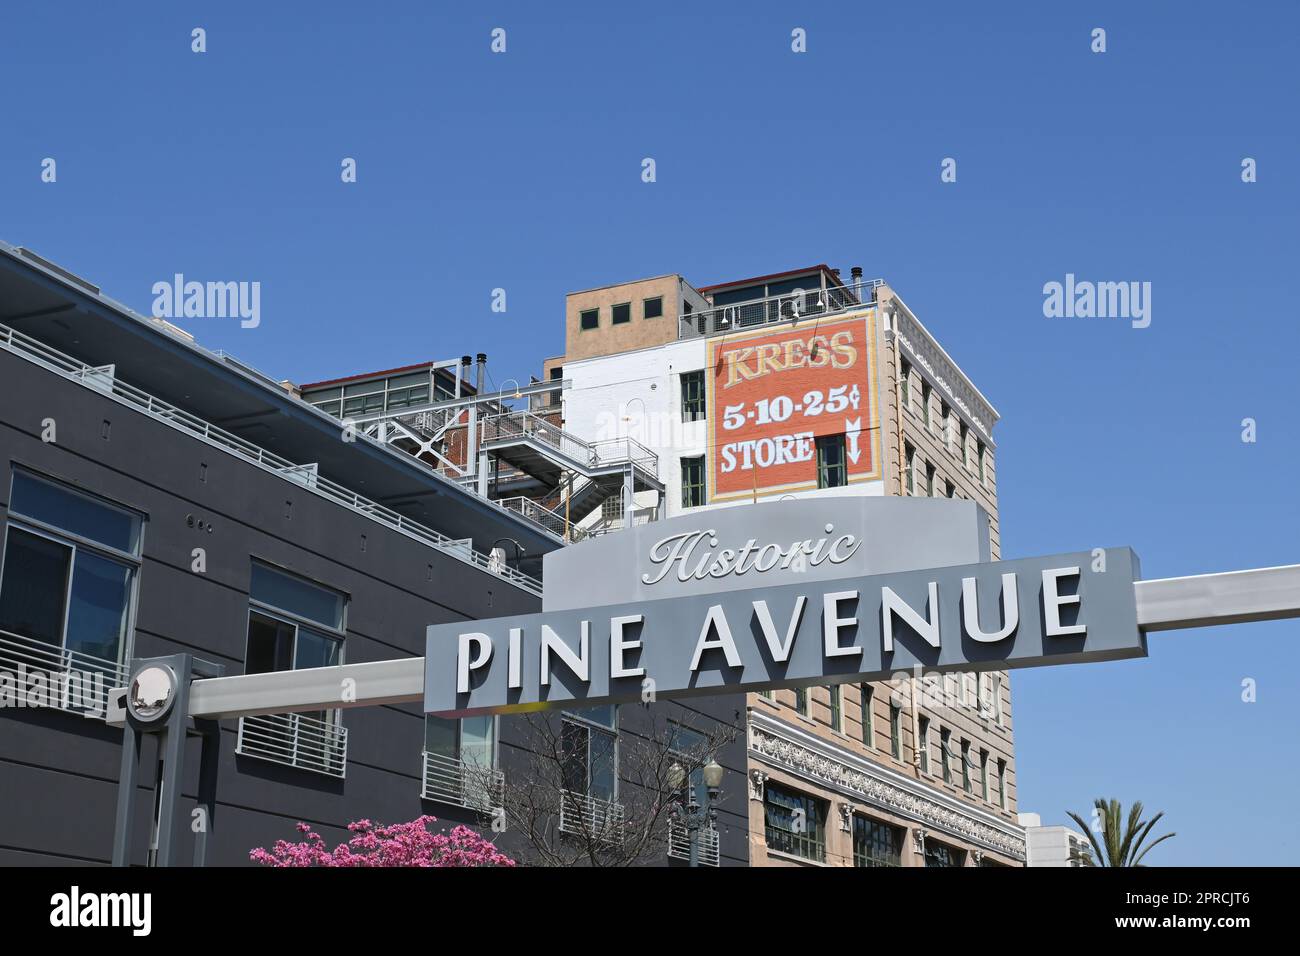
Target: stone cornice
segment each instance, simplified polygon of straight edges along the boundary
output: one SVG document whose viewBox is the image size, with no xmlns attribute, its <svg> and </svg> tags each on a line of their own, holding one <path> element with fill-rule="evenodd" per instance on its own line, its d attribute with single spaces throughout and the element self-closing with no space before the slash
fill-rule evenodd
<svg viewBox="0 0 1300 956">
<path fill-rule="evenodd" d="M 1025 859 L 1024 829 L 961 803 L 917 781 L 896 773 L 759 711 L 751 711 L 749 723 L 749 751 L 752 756 L 782 770 L 916 821 L 939 832 L 947 833 L 1021 861 Z"/>
</svg>

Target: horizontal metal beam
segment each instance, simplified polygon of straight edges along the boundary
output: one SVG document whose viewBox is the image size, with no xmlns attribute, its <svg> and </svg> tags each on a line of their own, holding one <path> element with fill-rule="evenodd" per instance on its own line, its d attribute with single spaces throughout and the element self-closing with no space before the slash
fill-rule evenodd
<svg viewBox="0 0 1300 956">
<path fill-rule="evenodd" d="M 223 719 L 264 714 L 308 711 L 424 701 L 424 657 L 199 680 L 192 683 L 190 695 L 190 717 Z"/>
<path fill-rule="evenodd" d="M 320 668 L 196 680 L 190 690 L 190 717 L 224 719 L 258 715 L 404 703 L 423 703 L 425 658 L 411 658 Z M 1148 632 L 1300 617 L 1300 565 L 1182 577 L 1135 582 L 1138 625 Z"/>
<path fill-rule="evenodd" d="M 1135 583 L 1138 623 L 1144 631 L 1156 631 L 1300 617 L 1300 564 L 1279 567 L 1216 573 L 1194 576 L 1139 581 Z"/>
</svg>

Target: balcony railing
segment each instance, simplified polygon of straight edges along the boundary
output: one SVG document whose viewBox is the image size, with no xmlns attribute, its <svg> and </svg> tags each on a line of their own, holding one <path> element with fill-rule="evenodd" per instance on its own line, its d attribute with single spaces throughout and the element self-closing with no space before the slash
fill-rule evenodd
<svg viewBox="0 0 1300 956">
<path fill-rule="evenodd" d="M 455 540 L 417 523 L 395 511 L 363 497 L 332 480 L 316 475 L 304 480 L 304 467 L 281 457 L 115 378 L 110 369 L 91 367 L 7 326 L 0 325 L 0 347 L 86 386 L 111 395 L 122 403 L 268 471 L 426 544 L 496 575 L 534 594 L 541 595 L 541 581 L 514 569 L 489 567 L 488 556 L 460 546 Z"/>
<path fill-rule="evenodd" d="M 106 714 L 108 694 L 112 688 L 127 685 L 128 667 L 113 661 L 75 651 L 6 631 L 0 631 L 0 669 L 12 682 L 16 705 L 51 708 L 102 720 Z"/>
<path fill-rule="evenodd" d="M 721 305 L 679 316 L 679 340 L 726 333 L 749 328 L 789 321 L 807 316 L 823 316 L 860 308 L 875 302 L 876 290 L 884 280 L 874 279 L 838 286 L 815 288 L 736 303 Z"/>
<path fill-rule="evenodd" d="M 488 812 L 503 805 L 504 773 L 499 770 L 425 751 L 423 755 L 423 770 L 421 796 L 426 799 L 466 808 Z"/>
<path fill-rule="evenodd" d="M 621 842 L 625 820 L 625 807 L 618 802 L 603 800 L 569 790 L 561 790 L 560 831 L 609 843 Z"/>
<path fill-rule="evenodd" d="M 246 756 L 270 761 L 339 778 L 345 777 L 348 731 L 340 724 L 302 714 L 276 714 L 240 718 L 236 752 Z"/>
<path fill-rule="evenodd" d="M 720 866 L 720 838 L 717 830 L 708 826 L 700 828 L 697 836 L 698 844 L 699 864 L 703 866 Z M 690 857 L 690 834 L 686 824 L 670 818 L 668 830 L 668 857 L 688 861 Z"/>
<path fill-rule="evenodd" d="M 618 438 L 595 442 L 587 442 L 528 411 L 517 411 L 486 418 L 483 422 L 481 439 L 484 443 L 519 438 L 529 438 L 549 447 L 586 468 L 606 468 L 621 465 L 632 465 L 643 470 L 653 478 L 658 478 L 658 455 L 631 438 Z"/>
<path fill-rule="evenodd" d="M 585 537 L 585 532 L 574 523 L 566 521 L 562 508 L 556 509 L 549 509 L 534 499 L 522 496 L 498 499 L 494 503 L 505 510 L 510 511 L 534 523 L 557 536 L 564 537 L 567 528 L 570 540 L 575 541 Z"/>
</svg>

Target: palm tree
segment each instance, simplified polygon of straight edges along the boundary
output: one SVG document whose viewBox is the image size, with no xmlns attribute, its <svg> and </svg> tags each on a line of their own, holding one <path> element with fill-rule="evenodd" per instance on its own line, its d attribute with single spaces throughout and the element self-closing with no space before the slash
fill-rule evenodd
<svg viewBox="0 0 1300 956">
<path fill-rule="evenodd" d="M 1143 805 L 1139 800 L 1131 806 L 1127 822 L 1121 833 L 1122 809 L 1119 800 L 1098 798 L 1093 803 L 1102 824 L 1104 845 L 1098 841 L 1091 828 L 1078 814 L 1071 812 L 1067 814 L 1087 837 L 1091 845 L 1091 853 L 1087 849 L 1071 857 L 1084 866 L 1134 867 L 1141 866 L 1141 860 L 1155 845 L 1176 835 L 1172 833 L 1164 835 L 1143 847 L 1144 842 L 1152 829 L 1164 815 L 1162 811 L 1144 824 L 1142 820 Z"/>
</svg>

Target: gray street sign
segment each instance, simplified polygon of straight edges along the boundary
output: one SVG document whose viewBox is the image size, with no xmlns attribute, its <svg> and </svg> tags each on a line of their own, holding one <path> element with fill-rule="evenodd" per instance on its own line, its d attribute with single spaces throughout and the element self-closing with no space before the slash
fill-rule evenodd
<svg viewBox="0 0 1300 956">
<path fill-rule="evenodd" d="M 754 575 L 754 587 L 726 591 L 707 586 L 690 593 L 472 622 L 436 625 L 428 629 L 425 674 L 425 711 L 456 715 L 629 702 L 656 696 L 675 697 L 881 679 L 919 667 L 925 672 L 1001 669 L 1146 656 L 1145 638 L 1138 625 L 1134 584 L 1138 577 L 1137 559 L 1129 548 L 876 574 L 785 576 L 767 587 L 761 575 L 800 559 L 817 568 L 847 564 L 855 555 L 855 534 L 830 534 L 770 548 L 745 547 L 745 558 L 710 557 L 721 578 Z M 674 545 L 665 545 L 637 576 L 641 587 L 653 587 L 657 568 L 694 567 L 672 559 Z"/>
</svg>

